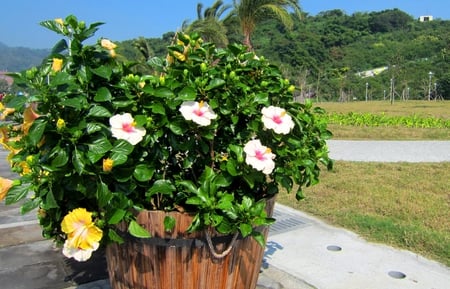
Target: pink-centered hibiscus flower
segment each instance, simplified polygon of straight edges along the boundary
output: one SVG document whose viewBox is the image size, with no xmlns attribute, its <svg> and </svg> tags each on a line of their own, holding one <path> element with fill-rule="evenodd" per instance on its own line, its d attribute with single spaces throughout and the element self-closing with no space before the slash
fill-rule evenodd
<svg viewBox="0 0 450 289">
<path fill-rule="evenodd" d="M 91 257 L 92 252 L 98 249 L 100 241 L 103 235 L 102 230 L 96 226 L 92 219 L 92 213 L 83 208 L 78 208 L 73 210 L 66 215 L 61 224 L 61 230 L 67 234 L 67 239 L 65 242 L 63 249 L 63 253 L 66 257 L 73 258 L 78 261 L 85 261 Z"/>
<path fill-rule="evenodd" d="M 109 121 L 111 126 L 111 130 L 113 137 L 118 139 L 122 139 L 127 141 L 133 145 L 135 145 L 141 141 L 145 135 L 147 131 L 143 128 L 137 128 L 133 118 L 130 113 L 124 113 L 126 114 L 112 116 Z"/>
<path fill-rule="evenodd" d="M 273 170 L 275 166 L 273 159 L 275 158 L 275 154 L 272 153 L 270 148 L 262 145 L 260 140 L 252 140 L 246 143 L 244 147 L 244 151 L 246 154 L 246 163 L 250 165 L 255 169 L 261 171 L 265 174 L 270 174 Z"/>
<path fill-rule="evenodd" d="M 274 130 L 278 134 L 288 134 L 294 126 L 294 122 L 292 120 L 291 116 L 287 114 L 286 110 L 282 108 L 273 106 L 268 106 L 270 107 L 265 107 L 261 109 L 262 115 L 262 119 L 265 128 Z"/>
<path fill-rule="evenodd" d="M 189 101 L 184 101 L 179 109 L 179 110 L 183 116 L 186 120 L 191 120 L 201 126 L 207 126 L 211 124 L 211 119 L 215 119 L 217 116 L 209 106 L 206 102 L 200 101 L 201 102 Z"/>
</svg>

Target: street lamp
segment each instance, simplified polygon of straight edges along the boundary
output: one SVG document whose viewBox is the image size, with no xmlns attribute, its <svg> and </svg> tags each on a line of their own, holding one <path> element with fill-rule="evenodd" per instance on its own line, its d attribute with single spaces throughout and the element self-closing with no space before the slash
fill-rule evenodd
<svg viewBox="0 0 450 289">
<path fill-rule="evenodd" d="M 365 90 L 365 100 L 367 103 L 368 99 L 368 85 L 369 85 L 367 81 L 365 84 L 366 89 Z"/>
<path fill-rule="evenodd" d="M 428 94 L 428 100 L 431 100 L 431 82 L 433 73 L 431 71 L 427 74 L 429 75 L 429 79 Z"/>
</svg>

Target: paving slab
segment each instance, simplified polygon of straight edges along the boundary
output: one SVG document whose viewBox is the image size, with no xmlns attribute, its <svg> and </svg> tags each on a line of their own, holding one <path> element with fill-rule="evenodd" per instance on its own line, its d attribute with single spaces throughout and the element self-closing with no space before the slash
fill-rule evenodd
<svg viewBox="0 0 450 289">
<path fill-rule="evenodd" d="M 450 289 L 450 268 L 406 250 L 400 250 L 386 245 L 368 242 L 353 232 L 331 226 L 316 218 L 286 206 L 276 204 L 277 209 L 289 215 L 296 216 L 304 222 L 304 226 L 296 227 L 291 230 L 269 236 L 268 245 L 274 247 L 273 251 L 265 260 L 272 266 L 320 289 Z"/>
</svg>

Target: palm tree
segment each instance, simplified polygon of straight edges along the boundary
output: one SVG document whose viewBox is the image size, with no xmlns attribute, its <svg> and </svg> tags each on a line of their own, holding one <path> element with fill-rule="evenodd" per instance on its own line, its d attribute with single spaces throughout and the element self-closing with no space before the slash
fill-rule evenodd
<svg viewBox="0 0 450 289">
<path fill-rule="evenodd" d="M 203 4 L 198 2 L 197 7 L 197 15 L 198 19 L 188 26 L 186 30 L 189 31 L 197 31 L 202 37 L 206 41 L 210 41 L 215 43 L 219 46 L 223 46 L 227 45 L 228 41 L 226 34 L 227 34 L 227 29 L 224 24 L 223 20 L 221 18 L 225 11 L 231 8 L 231 5 L 224 5 L 224 2 L 221 0 L 217 0 L 211 7 L 207 8 L 203 11 Z"/>
<path fill-rule="evenodd" d="M 145 59 L 145 61 L 149 60 L 152 55 L 153 54 L 154 54 L 150 44 L 149 43 L 144 37 L 139 37 L 138 39 L 134 40 L 132 44 L 142 55 Z"/>
<path fill-rule="evenodd" d="M 292 29 L 294 22 L 289 11 L 291 9 L 297 17 L 301 18 L 301 9 L 298 0 L 233 0 L 233 4 L 234 8 L 231 14 L 239 19 L 242 32 L 244 36 L 243 42 L 251 51 L 253 48 L 251 41 L 251 36 L 255 29 L 258 22 L 265 20 L 270 17 L 277 18 L 287 29 Z"/>
</svg>

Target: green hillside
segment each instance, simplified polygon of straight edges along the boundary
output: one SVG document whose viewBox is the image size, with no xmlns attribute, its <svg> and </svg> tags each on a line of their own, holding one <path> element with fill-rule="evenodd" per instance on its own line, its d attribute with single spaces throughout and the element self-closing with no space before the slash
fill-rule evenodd
<svg viewBox="0 0 450 289">
<path fill-rule="evenodd" d="M 450 21 L 437 19 L 429 22 L 421 22 L 401 10 L 394 9 L 374 12 L 355 13 L 349 16 L 340 10 L 325 11 L 313 16 L 303 13 L 301 19 L 294 18 L 293 29 L 288 30 L 276 20 L 267 20 L 258 23 L 252 37 L 253 46 L 256 52 L 282 67 L 285 74 L 298 88 L 297 97 L 301 99 L 308 97 L 321 101 L 336 100 L 346 101 L 355 100 L 371 100 L 384 99 L 393 101 L 403 99 L 450 99 L 450 63 L 449 59 L 450 39 Z M 173 40 L 174 32 L 169 31 L 160 38 L 146 38 L 132 39 L 119 43 L 118 53 L 130 60 L 149 59 L 154 56 L 164 56 L 166 52 L 165 47 Z M 229 43 L 243 40 L 238 20 L 232 14 L 225 17 L 215 16 L 214 20 L 220 23 L 226 30 L 216 30 L 216 38 L 211 31 L 202 30 L 202 21 L 211 21 L 206 18 L 195 20 L 190 27 L 198 27 L 206 39 L 223 39 L 223 31 L 226 31 L 226 39 Z M 10 70 L 27 68 L 32 60 L 34 65 L 39 64 L 42 51 L 35 51 L 37 58 L 26 55 L 23 50 L 17 49 L 17 54 L 2 58 L 0 45 L 0 69 L 6 67 Z"/>
</svg>

